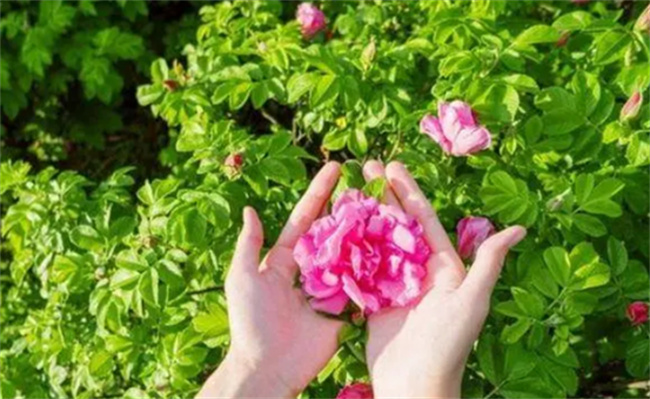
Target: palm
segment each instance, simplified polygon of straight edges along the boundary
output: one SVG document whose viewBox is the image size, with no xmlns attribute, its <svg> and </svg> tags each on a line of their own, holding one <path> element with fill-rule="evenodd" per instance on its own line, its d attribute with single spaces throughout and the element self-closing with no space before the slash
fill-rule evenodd
<svg viewBox="0 0 650 399">
<path fill-rule="evenodd" d="M 343 323 L 320 316 L 312 310 L 300 289 L 293 286 L 298 269 L 293 257 L 293 249 L 299 237 L 307 231 L 313 222 L 325 208 L 331 192 L 339 177 L 339 164 L 329 162 L 315 177 L 306 193 L 296 206 L 276 243 L 260 263 L 259 253 L 263 243 L 263 233 L 261 224 L 252 208 L 247 208 L 244 213 L 244 228 L 239 238 L 226 284 L 232 341 L 230 352 L 237 352 L 239 358 L 244 359 L 254 368 L 275 371 L 275 377 L 293 392 L 300 392 L 325 365 L 337 350 L 337 334 Z"/>
<path fill-rule="evenodd" d="M 369 369 L 374 382 L 375 393 L 381 396 L 401 396 L 428 397 L 432 395 L 457 396 L 459 392 L 436 390 L 436 386 L 459 386 L 463 368 L 472 344 L 477 338 L 488 311 L 490 294 L 498 276 L 500 266 L 509 246 L 522 237 L 525 230 L 517 227 L 508 229 L 490 238 L 481 246 L 475 263 L 467 277 L 463 263 L 453 247 L 429 202 L 422 193 L 413 179 L 401 164 L 393 163 L 385 169 L 377 162 L 368 162 L 363 169 L 368 180 L 385 176 L 389 183 L 384 198 L 387 203 L 399 207 L 417 218 L 424 228 L 425 235 L 433 253 L 428 263 L 428 276 L 424 286 L 424 294 L 419 302 L 409 307 L 389 309 L 369 316 L 369 338 L 366 350 Z M 404 367 L 401 361 L 406 354 L 409 358 L 409 367 Z"/>
<path fill-rule="evenodd" d="M 242 345 L 246 345 L 263 359 L 275 359 L 276 364 L 264 365 L 280 372 L 279 378 L 293 389 L 298 390 L 307 385 L 310 381 L 327 363 L 337 349 L 337 334 L 342 322 L 325 318 L 315 313 L 310 307 L 300 289 L 294 287 L 293 278 L 281 270 L 291 270 L 293 259 L 290 251 L 285 248 L 275 248 L 273 263 L 260 273 L 260 279 L 250 280 L 250 286 L 238 284 L 235 293 L 229 296 L 231 306 L 242 307 L 244 311 L 231 312 L 231 330 L 233 338 L 241 339 Z"/>
</svg>

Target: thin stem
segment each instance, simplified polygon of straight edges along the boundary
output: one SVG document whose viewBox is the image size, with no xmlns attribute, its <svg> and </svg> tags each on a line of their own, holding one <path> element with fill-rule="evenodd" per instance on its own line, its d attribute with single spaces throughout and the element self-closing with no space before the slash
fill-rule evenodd
<svg viewBox="0 0 650 399">
<path fill-rule="evenodd" d="M 215 286 L 213 287 L 209 287 L 204 289 L 193 291 L 191 291 L 187 292 L 187 295 L 198 295 L 210 292 L 219 291 L 223 290 L 224 287 L 222 286 Z"/>
</svg>

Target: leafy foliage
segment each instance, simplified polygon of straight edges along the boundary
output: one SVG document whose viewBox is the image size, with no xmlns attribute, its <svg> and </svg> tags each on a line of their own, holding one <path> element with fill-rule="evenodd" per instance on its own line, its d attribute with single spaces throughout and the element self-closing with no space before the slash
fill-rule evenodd
<svg viewBox="0 0 650 399">
<path fill-rule="evenodd" d="M 75 173 L 48 168 L 34 173 L 24 161 L 2 163 L 0 192 L 7 207 L 2 222 L 3 245 L 1 325 L 2 396 L 53 397 L 174 397 L 191 395 L 224 355 L 229 340 L 227 314 L 222 288 L 244 204 L 255 206 L 264 221 L 266 244 L 271 244 L 321 158 L 347 159 L 338 189 L 363 185 L 357 159 L 402 160 L 417 178 L 450 233 L 463 215 L 488 215 L 501 227 L 519 222 L 529 228 L 528 237 L 508 259 L 491 304 L 491 313 L 464 375 L 465 397 L 552 397 L 620 395 L 642 397 L 640 390 L 611 387 L 611 374 L 627 383 L 648 375 L 648 326 L 633 328 L 625 319 L 626 304 L 636 300 L 648 301 L 648 182 L 650 115 L 646 105 L 637 120 L 619 122 L 619 110 L 633 91 L 648 89 L 649 37 L 631 29 L 646 3 L 638 2 L 626 12 L 614 3 L 594 2 L 581 6 L 568 2 L 328 2 L 320 4 L 334 33 L 305 41 L 293 16 L 296 3 L 240 1 L 206 5 L 200 11 L 202 21 L 182 63 L 158 59 L 151 64 L 151 83 L 138 87 L 137 100 L 169 125 L 170 145 L 160 153 L 161 162 L 172 169 L 168 177 L 145 182 L 137 190 L 129 168 L 120 169 L 97 185 Z M 438 100 L 467 100 L 493 135 L 493 148 L 463 159 L 445 156 L 438 146 L 417 130 L 420 117 L 434 111 Z M 368 377 L 363 354 L 364 330 L 349 324 L 340 336 L 341 348 L 305 394 L 310 397 L 332 397 L 341 384 Z M 112 76 L 112 61 L 133 56 L 140 47 L 121 30 L 109 26 L 86 41 L 95 56 L 84 64 L 83 53 L 76 54 L 80 79 L 88 96 L 106 95 L 93 76 Z M 73 5 L 43 6 L 49 30 L 70 28 Z M 25 58 L 34 77 L 50 63 L 44 43 L 32 38 Z M 223 163 L 232 152 L 242 154 L 243 164 L 236 169 Z M 15 81 L 14 69 L 2 67 L 2 82 Z M 374 196 L 384 184 L 380 179 L 366 187 Z M 5 22 L 4 35 L 18 31 Z"/>
</svg>

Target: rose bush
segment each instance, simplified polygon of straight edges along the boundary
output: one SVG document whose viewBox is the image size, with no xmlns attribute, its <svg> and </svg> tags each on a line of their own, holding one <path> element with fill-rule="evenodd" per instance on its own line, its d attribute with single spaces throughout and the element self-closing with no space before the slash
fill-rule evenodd
<svg viewBox="0 0 650 399">
<path fill-rule="evenodd" d="M 185 45 L 183 61 L 157 59 L 151 66 L 151 83 L 138 88 L 137 100 L 169 126 L 169 145 L 158 155 L 161 165 L 170 169 L 168 176 L 136 184 L 127 166 L 97 184 L 72 171 L 32 170 L 24 160 L 2 162 L 0 192 L 3 202 L 0 327 L 0 387 L 3 397 L 189 397 L 222 359 L 229 340 L 223 285 L 244 205 L 255 206 L 263 221 L 267 246 L 275 241 L 280 227 L 316 168 L 325 158 L 346 161 L 335 197 L 349 188 L 364 189 L 358 161 L 373 158 L 404 161 L 432 202 L 449 233 L 466 217 L 485 218 L 498 230 L 515 223 L 528 227 L 528 237 L 510 254 L 492 299 L 490 315 L 465 371 L 464 397 L 642 397 L 648 373 L 649 332 L 634 302 L 648 305 L 648 183 L 650 112 L 647 103 L 649 48 L 646 2 L 365 2 L 324 2 L 311 4 L 322 12 L 328 30 L 306 36 L 294 3 L 242 1 L 203 6 L 195 39 Z M 341 333 L 338 353 L 303 395 L 310 397 L 335 397 L 340 388 L 354 381 L 367 381 L 362 320 L 357 319 Z M 490 229 L 471 229 L 469 224 L 458 229 L 457 246 L 469 247 Z M 378 183 L 364 187 L 369 194 L 377 193 Z"/>
</svg>

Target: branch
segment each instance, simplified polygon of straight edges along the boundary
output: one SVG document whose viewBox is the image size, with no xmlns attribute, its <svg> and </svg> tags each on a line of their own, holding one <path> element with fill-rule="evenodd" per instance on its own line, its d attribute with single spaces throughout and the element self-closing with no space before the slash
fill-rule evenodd
<svg viewBox="0 0 650 399">
<path fill-rule="evenodd" d="M 224 287 L 222 286 L 213 286 L 215 287 L 210 287 L 199 290 L 194 291 L 190 291 L 186 294 L 189 295 L 198 295 L 210 292 L 218 291 L 222 291 Z"/>
</svg>

